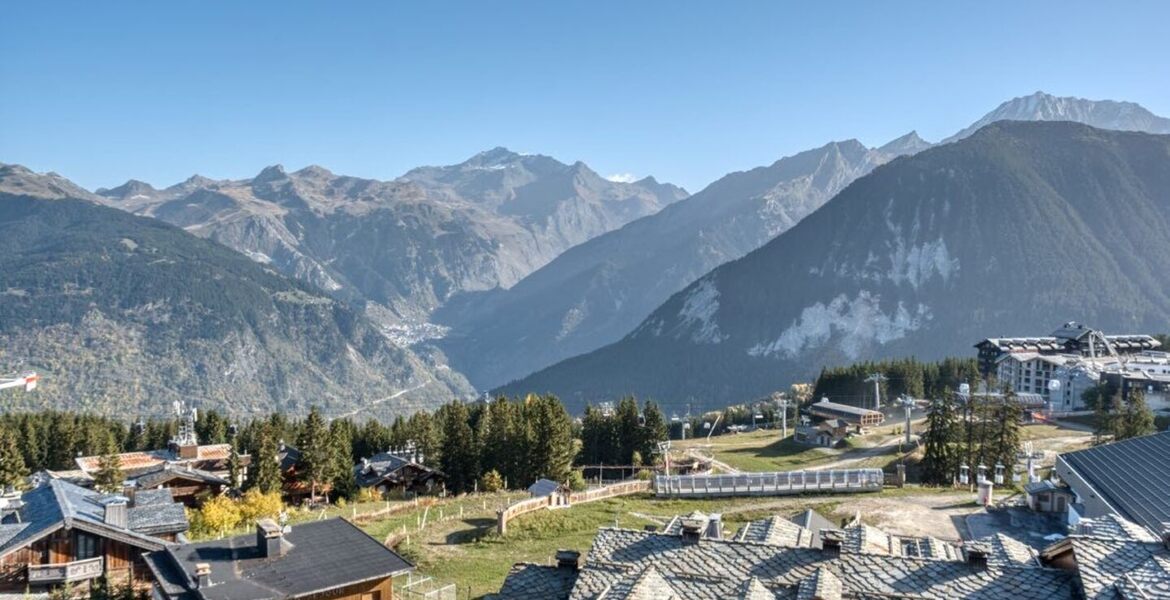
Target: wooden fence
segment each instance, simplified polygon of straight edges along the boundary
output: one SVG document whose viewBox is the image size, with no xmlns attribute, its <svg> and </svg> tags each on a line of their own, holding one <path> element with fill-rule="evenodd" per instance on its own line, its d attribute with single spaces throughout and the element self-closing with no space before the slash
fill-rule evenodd
<svg viewBox="0 0 1170 600">
<path fill-rule="evenodd" d="M 882 469 L 854 469 L 845 470 L 802 471 L 713 475 L 657 476 L 655 480 L 655 493 L 657 497 L 680 498 L 697 497 L 766 496 L 796 494 L 808 492 L 823 492 L 838 493 L 880 491 L 885 480 Z"/>
<path fill-rule="evenodd" d="M 650 480 L 635 480 L 568 494 L 553 493 L 543 497 L 531 498 L 515 502 L 502 509 L 497 511 L 497 532 L 501 535 L 506 534 L 508 522 L 518 516 L 543 509 L 547 509 L 567 507 L 573 504 L 586 503 L 607 498 L 645 492 L 650 490 Z"/>
</svg>

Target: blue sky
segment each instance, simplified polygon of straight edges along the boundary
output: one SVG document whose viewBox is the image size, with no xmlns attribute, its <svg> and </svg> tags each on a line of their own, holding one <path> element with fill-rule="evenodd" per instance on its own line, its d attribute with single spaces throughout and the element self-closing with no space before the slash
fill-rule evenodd
<svg viewBox="0 0 1170 600">
<path fill-rule="evenodd" d="M 1030 2 L 604 2 L 583 2 L 40 2 L 9 3 L 0 19 L 0 160 L 58 172 L 90 188 L 116 185 L 133 176 L 164 187 L 197 172 L 215 178 L 246 177 L 275 162 L 293 168 L 318 163 L 340 173 L 386 179 L 421 164 L 450 164 L 496 145 L 586 162 L 603 174 L 653 175 L 695 191 L 727 172 L 749 168 L 831 140 L 852 138 L 875 146 L 915 128 L 930 141 L 952 134 L 1008 98 L 1035 92 L 1137 101 L 1160 115 L 1170 115 L 1169 2 Z"/>
</svg>

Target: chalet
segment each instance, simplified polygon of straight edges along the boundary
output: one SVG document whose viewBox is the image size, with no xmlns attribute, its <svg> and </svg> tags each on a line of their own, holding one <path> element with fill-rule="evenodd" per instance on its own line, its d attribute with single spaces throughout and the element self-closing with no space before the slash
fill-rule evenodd
<svg viewBox="0 0 1170 600">
<path fill-rule="evenodd" d="M 302 454 L 296 447 L 281 442 L 277 456 L 282 477 L 282 496 L 291 504 L 303 504 L 312 500 L 313 490 L 310 482 L 303 480 L 298 473 L 298 469 L 301 464 Z M 316 493 L 318 499 L 326 498 L 332 490 L 332 485 L 326 481 L 317 484 Z"/>
<path fill-rule="evenodd" d="M 233 450 L 230 443 L 199 445 L 194 433 L 194 420 L 188 420 L 165 450 L 129 452 L 118 455 L 122 472 L 131 488 L 142 489 L 170 488 L 175 498 L 188 506 L 198 507 L 205 498 L 220 494 L 239 485 L 246 476 L 251 457 L 246 454 L 237 456 L 240 481 L 232 482 L 230 462 Z M 92 477 L 100 470 L 102 457 L 94 455 L 75 458 L 78 470 L 70 471 L 46 472 L 49 476 L 62 479 L 85 486 L 92 485 Z"/>
<path fill-rule="evenodd" d="M 363 460 L 354 467 L 355 481 L 359 488 L 371 488 L 383 495 L 397 492 L 434 493 L 444 488 L 445 474 L 414 461 L 412 456 L 402 453 L 383 452 Z"/>
<path fill-rule="evenodd" d="M 850 424 L 842 419 L 835 418 L 824 420 L 817 424 L 803 425 L 797 427 L 794 433 L 794 440 L 800 443 L 828 447 L 839 447 L 848 436 Z"/>
<path fill-rule="evenodd" d="M 410 562 L 345 520 L 335 518 L 284 527 L 269 519 L 258 521 L 255 534 L 159 549 L 146 555 L 145 560 L 154 578 L 154 597 L 165 600 L 268 600 L 301 599 L 324 600 L 392 600 L 394 594 L 392 579 L 415 569 Z"/>
<path fill-rule="evenodd" d="M 839 419 L 859 430 L 866 427 L 879 425 L 884 419 L 884 415 L 878 411 L 832 402 L 827 399 L 823 399 L 809 406 L 807 410 L 810 415 L 823 419 Z"/>
<path fill-rule="evenodd" d="M 141 556 L 143 552 L 160 550 L 188 528 L 183 505 L 174 502 L 169 489 L 140 491 L 131 498 L 103 494 L 60 480 L 49 480 L 24 494 L 16 505 L 6 510 L 0 525 L 0 588 L 21 591 L 27 589 L 40 590 L 68 584 L 83 585 L 103 576 L 112 583 L 148 584 L 150 577 Z"/>
</svg>

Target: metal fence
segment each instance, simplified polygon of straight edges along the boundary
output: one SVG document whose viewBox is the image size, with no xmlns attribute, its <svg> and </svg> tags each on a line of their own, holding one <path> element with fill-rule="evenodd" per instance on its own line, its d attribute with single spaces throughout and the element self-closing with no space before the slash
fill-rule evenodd
<svg viewBox="0 0 1170 600">
<path fill-rule="evenodd" d="M 454 583 L 442 584 L 428 577 L 417 578 L 411 573 L 408 583 L 399 588 L 402 598 L 409 600 L 457 600 L 457 589 Z"/>
<path fill-rule="evenodd" d="M 655 495 L 659 497 L 680 498 L 690 497 L 765 496 L 795 494 L 810 492 L 844 493 L 853 492 L 879 491 L 883 487 L 884 477 L 882 469 L 865 469 L 775 472 L 714 475 L 658 476 L 655 480 Z"/>
</svg>

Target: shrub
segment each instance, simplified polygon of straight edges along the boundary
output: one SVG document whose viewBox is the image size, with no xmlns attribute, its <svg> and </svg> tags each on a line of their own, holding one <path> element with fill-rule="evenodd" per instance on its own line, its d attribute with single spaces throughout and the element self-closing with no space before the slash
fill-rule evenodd
<svg viewBox="0 0 1170 600">
<path fill-rule="evenodd" d="M 497 470 L 493 469 L 482 475 L 480 482 L 480 491 L 491 493 L 500 491 L 504 485 L 503 478 Z"/>
</svg>

